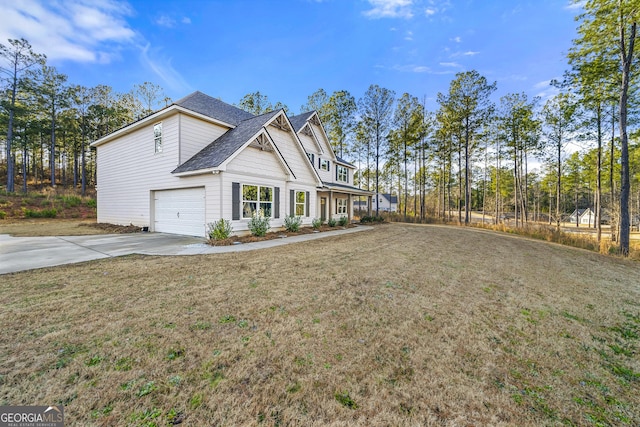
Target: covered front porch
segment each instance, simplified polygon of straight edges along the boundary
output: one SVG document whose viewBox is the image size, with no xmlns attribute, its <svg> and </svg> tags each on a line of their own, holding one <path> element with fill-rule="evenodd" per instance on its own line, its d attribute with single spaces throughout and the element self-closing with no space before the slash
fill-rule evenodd
<svg viewBox="0 0 640 427">
<path fill-rule="evenodd" d="M 324 222 L 333 219 L 339 219 L 346 216 L 350 221 L 353 220 L 353 205 L 354 199 L 359 197 L 367 199 L 367 205 L 371 207 L 371 200 L 374 193 L 369 191 L 363 190 L 350 186 L 335 184 L 325 184 L 322 188 L 318 189 L 317 195 L 318 199 L 318 208 L 317 217 Z M 372 214 L 369 207 L 369 215 Z"/>
</svg>

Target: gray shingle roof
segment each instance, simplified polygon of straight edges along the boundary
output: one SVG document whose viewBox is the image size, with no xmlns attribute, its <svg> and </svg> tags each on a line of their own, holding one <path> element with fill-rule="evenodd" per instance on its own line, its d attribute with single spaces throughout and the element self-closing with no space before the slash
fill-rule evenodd
<svg viewBox="0 0 640 427">
<path fill-rule="evenodd" d="M 303 127 L 309 118 L 310 117 L 316 112 L 314 111 L 309 111 L 311 112 L 302 113 L 296 116 L 289 117 L 289 119 L 296 133 Z"/>
<path fill-rule="evenodd" d="M 189 95 L 174 102 L 174 104 L 179 106 L 235 126 L 243 121 L 254 117 L 254 115 L 241 109 L 198 91 Z"/>
<path fill-rule="evenodd" d="M 210 169 L 219 166 L 232 155 L 260 130 L 266 123 L 282 110 L 277 110 L 258 116 L 254 116 L 248 113 L 252 117 L 238 123 L 236 127 L 226 132 L 177 168 L 171 173 L 179 173 Z"/>
</svg>

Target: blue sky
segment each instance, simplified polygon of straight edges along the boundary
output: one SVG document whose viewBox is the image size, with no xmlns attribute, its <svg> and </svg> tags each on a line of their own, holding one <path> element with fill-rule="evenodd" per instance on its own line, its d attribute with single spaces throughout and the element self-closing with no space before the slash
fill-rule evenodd
<svg viewBox="0 0 640 427">
<path fill-rule="evenodd" d="M 105 83 L 119 92 L 127 92 L 136 84 L 148 81 L 161 85 L 169 97 L 176 99 L 198 90 L 235 104 L 247 93 L 258 91 L 289 106 L 295 114 L 310 94 L 322 87 L 329 93 L 346 89 L 358 100 L 372 83 L 394 90 L 399 97 L 404 91 L 420 98 L 426 97 L 428 109 L 435 110 L 437 92 L 446 92 L 455 73 L 474 69 L 497 84 L 496 99 L 510 92 L 524 92 L 531 96 L 549 97 L 554 91 L 547 85 L 551 79 L 561 77 L 566 68 L 566 53 L 576 35 L 574 16 L 580 11 L 567 0 L 214 0 L 210 1 L 178 0 L 0 0 L 0 42 L 5 43 L 8 38 L 26 37 L 37 52 L 47 54 L 50 64 L 68 76 L 71 83 L 92 86 Z"/>
</svg>

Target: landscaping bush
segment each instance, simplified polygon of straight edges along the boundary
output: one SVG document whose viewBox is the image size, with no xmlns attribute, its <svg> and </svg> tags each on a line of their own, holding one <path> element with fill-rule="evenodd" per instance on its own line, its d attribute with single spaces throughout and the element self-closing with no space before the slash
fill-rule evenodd
<svg viewBox="0 0 640 427">
<path fill-rule="evenodd" d="M 80 205 L 82 201 L 81 197 L 75 196 L 60 196 L 60 198 L 63 203 L 66 207 L 76 207 Z"/>
<path fill-rule="evenodd" d="M 329 226 L 330 227 L 335 227 L 337 224 L 337 220 L 334 218 L 330 218 L 327 222 L 327 223 Z"/>
<path fill-rule="evenodd" d="M 339 225 L 343 227 L 345 227 L 347 226 L 349 221 L 347 216 L 344 216 L 339 219 L 338 224 Z"/>
<path fill-rule="evenodd" d="M 27 218 L 56 218 L 57 214 L 57 210 L 54 208 L 50 208 L 52 209 L 45 209 L 38 211 L 29 209 L 25 209 L 24 212 L 24 216 Z"/>
<path fill-rule="evenodd" d="M 361 216 L 360 222 L 364 224 L 365 223 L 373 223 L 375 222 L 380 223 L 385 221 L 384 217 L 380 216 L 363 216 L 362 218 Z"/>
<path fill-rule="evenodd" d="M 321 227 L 323 223 L 323 221 L 319 218 L 314 218 L 312 221 L 312 228 L 316 230 L 319 230 Z"/>
<path fill-rule="evenodd" d="M 230 220 L 221 219 L 213 223 L 210 223 L 207 225 L 208 229 L 208 235 L 210 239 L 217 240 L 223 240 L 229 238 L 233 230 Z"/>
<path fill-rule="evenodd" d="M 2 211 L 0 211 L 0 219 L 5 219 L 7 215 L 6 212 Z"/>
<path fill-rule="evenodd" d="M 270 217 L 264 216 L 263 210 L 257 210 L 253 215 L 248 224 L 249 229 L 252 235 L 259 237 L 265 236 L 267 232 L 270 228 Z"/>
<path fill-rule="evenodd" d="M 284 222 L 284 226 L 287 231 L 292 232 L 298 232 L 302 223 L 302 217 L 300 216 L 286 216 Z"/>
</svg>

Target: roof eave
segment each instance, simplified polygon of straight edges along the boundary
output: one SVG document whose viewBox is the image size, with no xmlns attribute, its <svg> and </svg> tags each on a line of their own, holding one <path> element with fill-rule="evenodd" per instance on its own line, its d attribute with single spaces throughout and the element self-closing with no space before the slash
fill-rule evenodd
<svg viewBox="0 0 640 427">
<path fill-rule="evenodd" d="M 181 172 L 173 173 L 172 174 L 177 177 L 182 177 L 198 175 L 211 173 L 212 174 L 217 174 L 221 172 L 225 171 L 226 168 L 222 167 L 215 167 L 213 168 L 201 169 L 190 171 L 185 171 Z"/>
<path fill-rule="evenodd" d="M 90 144 L 93 147 L 97 147 L 134 131 L 147 124 L 167 117 L 176 113 L 183 113 L 199 119 L 230 128 L 236 127 L 233 125 L 180 106 L 175 104 L 170 105 L 170 106 L 158 111 L 157 112 L 123 127 L 109 134 L 102 137 Z"/>
</svg>

